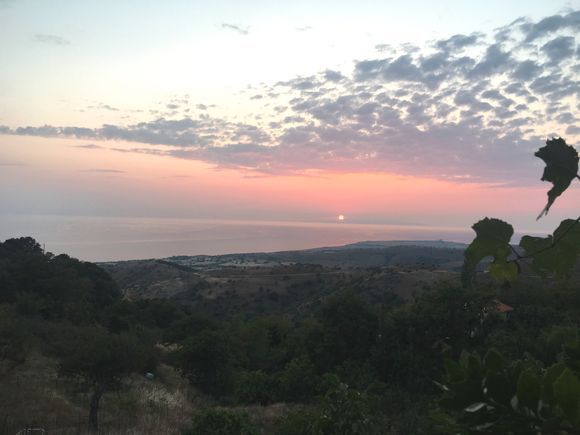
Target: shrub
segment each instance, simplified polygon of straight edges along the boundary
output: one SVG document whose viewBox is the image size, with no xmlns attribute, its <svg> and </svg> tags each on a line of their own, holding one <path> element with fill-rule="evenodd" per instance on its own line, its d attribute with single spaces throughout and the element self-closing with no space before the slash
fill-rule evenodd
<svg viewBox="0 0 580 435">
<path fill-rule="evenodd" d="M 256 371 L 242 373 L 237 380 L 235 390 L 235 396 L 238 401 L 245 404 L 258 403 L 262 405 L 266 405 L 276 400 L 278 388 L 272 376 L 260 370 Z"/>
<path fill-rule="evenodd" d="M 245 413 L 231 411 L 220 409 L 208 409 L 198 413 L 193 417 L 191 426 L 187 429 L 183 431 L 183 435 L 258 435 L 258 430 L 251 422 L 248 415 Z"/>
</svg>

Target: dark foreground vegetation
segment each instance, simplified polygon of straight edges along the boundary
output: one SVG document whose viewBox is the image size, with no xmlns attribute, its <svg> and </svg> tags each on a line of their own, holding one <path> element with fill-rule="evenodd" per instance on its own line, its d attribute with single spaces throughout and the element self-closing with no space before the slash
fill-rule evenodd
<svg viewBox="0 0 580 435">
<path fill-rule="evenodd" d="M 115 283 L 99 267 L 64 256 L 51 256 L 30 238 L 10 239 L 0 245 L 0 347 L 2 390 L 0 394 L 1 433 L 13 433 L 34 423 L 55 433 L 77 433 L 80 427 L 97 431 L 99 408 L 105 413 L 100 425 L 101 433 L 147 433 L 146 428 L 131 427 L 158 413 L 156 423 L 168 425 L 163 433 L 154 428 L 151 433 L 226 434 L 241 433 L 311 434 L 438 433 L 451 423 L 440 403 L 441 393 L 434 381 L 443 382 L 446 358 L 450 372 L 462 377 L 461 366 L 451 365 L 463 351 L 484 354 L 490 347 L 498 350 L 506 361 L 521 358 L 530 375 L 569 357 L 570 347 L 579 341 L 580 301 L 575 287 L 562 281 L 546 288 L 524 281 L 502 289 L 501 300 L 515 309 L 508 313 L 498 312 L 496 292 L 466 289 L 443 282 L 404 305 L 370 305 L 354 292 L 341 291 L 328 298 L 310 317 L 299 320 L 278 316 L 235 316 L 221 321 L 166 300 L 124 301 Z M 167 393 L 166 403 L 179 392 L 187 403 L 174 408 L 141 402 L 134 397 L 136 389 L 156 384 Z M 464 353 L 466 368 L 483 377 L 485 368 L 473 369 Z M 181 390 L 180 374 L 194 388 Z M 147 380 L 146 373 L 156 375 L 154 380 Z"/>
</svg>

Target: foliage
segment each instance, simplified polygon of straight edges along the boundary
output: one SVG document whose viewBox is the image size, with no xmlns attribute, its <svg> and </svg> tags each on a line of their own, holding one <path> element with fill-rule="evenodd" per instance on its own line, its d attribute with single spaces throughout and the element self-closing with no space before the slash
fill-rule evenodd
<svg viewBox="0 0 580 435">
<path fill-rule="evenodd" d="M 248 404 L 257 403 L 262 405 L 266 405 L 275 401 L 278 399 L 278 388 L 275 377 L 260 370 L 259 370 L 258 371 L 248 372 L 244 372 L 238 375 L 236 380 L 235 393 L 236 400 L 240 403 Z"/>
<path fill-rule="evenodd" d="M 258 430 L 251 422 L 248 415 L 244 413 L 229 411 L 221 409 L 207 409 L 194 415 L 191 426 L 181 433 L 184 435 L 258 435 Z"/>
<path fill-rule="evenodd" d="M 322 328 L 320 339 L 317 349 L 317 354 L 313 355 L 313 359 L 321 370 L 327 370 L 349 359 L 358 360 L 363 360 L 376 340 L 378 323 L 377 318 L 370 306 L 365 303 L 352 292 L 348 292 L 331 297 L 322 307 L 318 315 Z"/>
<path fill-rule="evenodd" d="M 526 254 L 532 257 L 531 267 L 539 275 L 543 277 L 554 275 L 559 278 L 565 277 L 570 269 L 576 264 L 580 253 L 580 228 L 575 220 L 569 219 L 565 219 L 552 234 L 544 238 L 540 237 L 526 236 L 521 237 L 520 245 Z"/>
<path fill-rule="evenodd" d="M 294 359 L 287 364 L 283 371 L 279 374 L 278 379 L 281 401 L 290 402 L 307 402 L 319 391 L 320 379 L 313 364 L 307 356 L 303 355 Z"/>
<path fill-rule="evenodd" d="M 29 237 L 9 239 L 0 244 L 0 302 L 15 303 L 22 313 L 28 315 L 39 315 L 47 319 L 68 319 L 78 324 L 89 323 L 94 320 L 97 312 L 120 298 L 120 293 L 115 283 L 106 272 L 94 264 L 77 260 L 64 255 L 55 256 L 44 252 L 38 243 Z"/>
<path fill-rule="evenodd" d="M 290 412 L 278 420 L 275 435 L 320 435 L 320 432 L 316 432 L 315 424 L 318 417 L 318 410 L 307 408 L 305 409 L 296 410 Z"/>
<path fill-rule="evenodd" d="M 473 225 L 476 237 L 465 252 L 463 279 L 465 285 L 472 286 L 477 265 L 486 257 L 493 257 L 488 271 L 497 280 L 503 282 L 515 281 L 521 268 L 520 263 L 532 258 L 531 268 L 543 277 L 549 276 L 564 277 L 576 263 L 580 252 L 580 230 L 577 225 L 580 220 L 565 219 L 551 236 L 545 238 L 528 236 L 521 237 L 520 247 L 525 252 L 523 256 L 509 244 L 514 230 L 509 224 L 497 219 L 486 218 Z M 575 178 L 580 178 L 577 174 L 579 157 L 575 149 L 566 144 L 563 138 L 554 138 L 546 141 L 546 146 L 541 148 L 535 155 L 547 163 L 541 180 L 553 182 L 553 187 L 548 193 L 548 203 L 538 218 L 546 214 L 557 197 L 567 189 Z"/>
<path fill-rule="evenodd" d="M 148 370 L 154 370 L 156 363 L 152 347 L 138 340 L 137 337 L 126 334 L 110 334 L 100 328 L 91 327 L 77 330 L 73 329 L 68 331 L 74 336 L 65 336 L 60 343 L 59 356 L 60 363 L 59 371 L 62 376 L 79 378 L 87 384 L 92 392 L 89 413 L 89 431 L 98 432 L 98 413 L 100 399 L 105 392 L 118 387 L 123 379 L 133 372 L 144 372 Z"/>
<path fill-rule="evenodd" d="M 439 405 L 448 412 L 434 414 L 440 430 L 449 433 L 500 433 L 559 434 L 580 432 L 580 381 L 577 376 L 580 365 L 580 348 L 577 325 L 554 325 L 544 329 L 534 349 L 544 362 L 552 363 L 548 368 L 528 354 L 522 359 L 510 361 L 496 350 L 489 350 L 482 361 L 477 353 L 463 352 L 459 362 L 448 358 L 445 363 L 446 376 L 441 388 L 444 393 Z M 580 252 L 580 218 L 564 220 L 551 236 L 543 237 L 522 236 L 519 251 L 510 245 L 513 228 L 503 221 L 486 218 L 473 225 L 476 237 L 466 250 L 463 278 L 466 286 L 473 286 L 476 268 L 485 257 L 492 257 L 489 272 L 497 281 L 510 282 L 516 279 L 523 263 L 529 263 L 532 270 L 542 277 L 564 278 L 577 263 Z M 578 153 L 562 139 L 550 139 L 535 155 L 547 163 L 541 180 L 554 183 L 548 194 L 548 203 L 538 218 L 547 213 L 557 197 L 561 195 L 578 175 Z M 531 332 L 520 324 L 517 337 L 525 340 L 531 336 Z M 514 338 L 513 331 L 503 336 Z"/>
<path fill-rule="evenodd" d="M 59 346 L 60 373 L 65 376 L 78 376 L 91 385 L 101 385 L 108 389 L 118 386 L 123 378 L 134 372 L 142 372 L 153 370 L 155 366 L 155 356 L 151 346 L 141 342 L 134 336 L 127 334 L 111 334 L 99 328 L 92 327 L 68 331 L 70 335 L 62 337 Z"/>
<path fill-rule="evenodd" d="M 481 260 L 489 256 L 493 256 L 493 261 L 490 266 L 490 272 L 498 279 L 512 280 L 516 277 L 518 272 L 517 265 L 508 261 L 511 250 L 509 243 L 513 234 L 513 227 L 505 222 L 498 219 L 492 219 L 486 218 L 473 225 L 473 228 L 476 233 L 476 237 L 465 251 L 464 280 L 470 279 L 475 271 L 476 267 Z"/>
<path fill-rule="evenodd" d="M 381 422 L 378 418 L 378 398 L 370 394 L 355 390 L 343 383 L 336 383 L 322 398 L 319 405 L 315 408 L 309 408 L 293 412 L 280 420 L 276 434 L 281 435 L 367 435 L 383 433 Z"/>
<path fill-rule="evenodd" d="M 314 426 L 320 434 L 329 435 L 369 435 L 375 433 L 379 433 L 379 421 L 377 420 L 376 403 L 377 398 L 369 394 L 351 389 L 345 384 L 342 383 L 335 388 L 328 391 L 321 401 L 320 412 Z"/>
<path fill-rule="evenodd" d="M 224 331 L 203 330 L 185 341 L 182 348 L 175 353 L 174 361 L 191 383 L 206 393 L 214 395 L 223 395 L 232 391 L 234 379 L 233 374 L 236 358 L 236 351 L 235 344 Z"/>
<path fill-rule="evenodd" d="M 493 321 L 493 316 L 483 316 L 484 309 L 489 306 L 492 295 L 448 284 L 426 291 L 410 303 L 385 315 L 376 345 L 373 349 L 371 361 L 379 380 L 392 385 L 397 385 L 416 392 L 428 391 L 432 386 L 431 380 L 437 377 L 442 367 L 442 354 L 476 346 L 482 343 L 488 333 L 488 324 Z"/>
<path fill-rule="evenodd" d="M 557 197 L 561 195 L 569 186 L 578 173 L 578 163 L 579 159 L 577 151 L 571 146 L 567 145 L 563 138 L 553 138 L 546 142 L 546 146 L 539 149 L 535 154 L 535 156 L 542 159 L 546 164 L 541 180 L 553 183 L 553 186 L 548 193 L 548 200 L 547 204 L 538 217 L 538 218 L 547 213 Z"/>
<path fill-rule="evenodd" d="M 8 371 L 25 361 L 26 356 L 25 345 L 29 338 L 22 320 L 10 305 L 0 305 L 0 366 Z M 4 370 L 0 370 L 1 374 Z"/>
<path fill-rule="evenodd" d="M 458 362 L 447 360 L 445 382 L 441 386 L 444 393 L 440 403 L 443 408 L 452 411 L 450 414 L 439 414 L 436 418 L 442 430 L 451 433 L 463 432 L 496 434 L 501 433 L 538 433 L 547 434 L 576 433 L 580 428 L 580 381 L 575 373 L 563 362 L 558 362 L 545 369 L 538 369 L 539 363 L 517 361 L 509 362 L 496 350 L 489 350 L 482 361 L 477 354 L 464 352 Z"/>
</svg>

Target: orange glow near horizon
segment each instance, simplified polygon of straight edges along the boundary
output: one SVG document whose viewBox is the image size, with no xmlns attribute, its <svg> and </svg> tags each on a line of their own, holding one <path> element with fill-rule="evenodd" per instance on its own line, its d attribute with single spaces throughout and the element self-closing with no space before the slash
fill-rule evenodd
<svg viewBox="0 0 580 435">
<path fill-rule="evenodd" d="M 124 215 L 161 215 L 169 217 L 212 217 L 224 219 L 244 219 L 267 220 L 284 219 L 300 221 L 337 221 L 337 210 L 343 216 L 349 216 L 349 223 L 376 221 L 396 223 L 442 225 L 449 226 L 471 224 L 475 218 L 490 214 L 509 220 L 512 215 L 534 216 L 543 205 L 547 185 L 538 184 L 538 188 L 502 187 L 472 183 L 462 183 L 418 177 L 378 173 L 355 173 L 321 172 L 309 175 L 290 175 L 266 176 L 235 169 L 217 169 L 206 163 L 155 155 L 115 151 L 108 148 L 121 148 L 128 145 L 107 142 L 99 144 L 104 148 L 78 148 L 87 143 L 76 140 L 0 136 L 3 161 L 15 164 L 4 166 L 2 172 L 3 195 L 9 195 L 10 189 L 25 186 L 31 200 L 53 196 L 57 204 L 63 203 L 63 214 L 70 213 L 75 201 L 79 203 L 76 213 L 83 214 L 84 204 Z M 561 200 L 559 206 L 566 211 L 566 200 Z"/>
</svg>

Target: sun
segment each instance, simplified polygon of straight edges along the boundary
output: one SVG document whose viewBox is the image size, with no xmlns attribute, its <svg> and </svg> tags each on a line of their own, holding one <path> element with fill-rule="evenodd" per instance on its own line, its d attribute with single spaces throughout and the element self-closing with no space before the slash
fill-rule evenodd
<svg viewBox="0 0 580 435">
<path fill-rule="evenodd" d="M 341 215 L 338 215 L 337 219 L 339 220 L 337 221 L 343 221 L 345 220 L 345 216 L 343 214 L 339 214 Z"/>
</svg>

